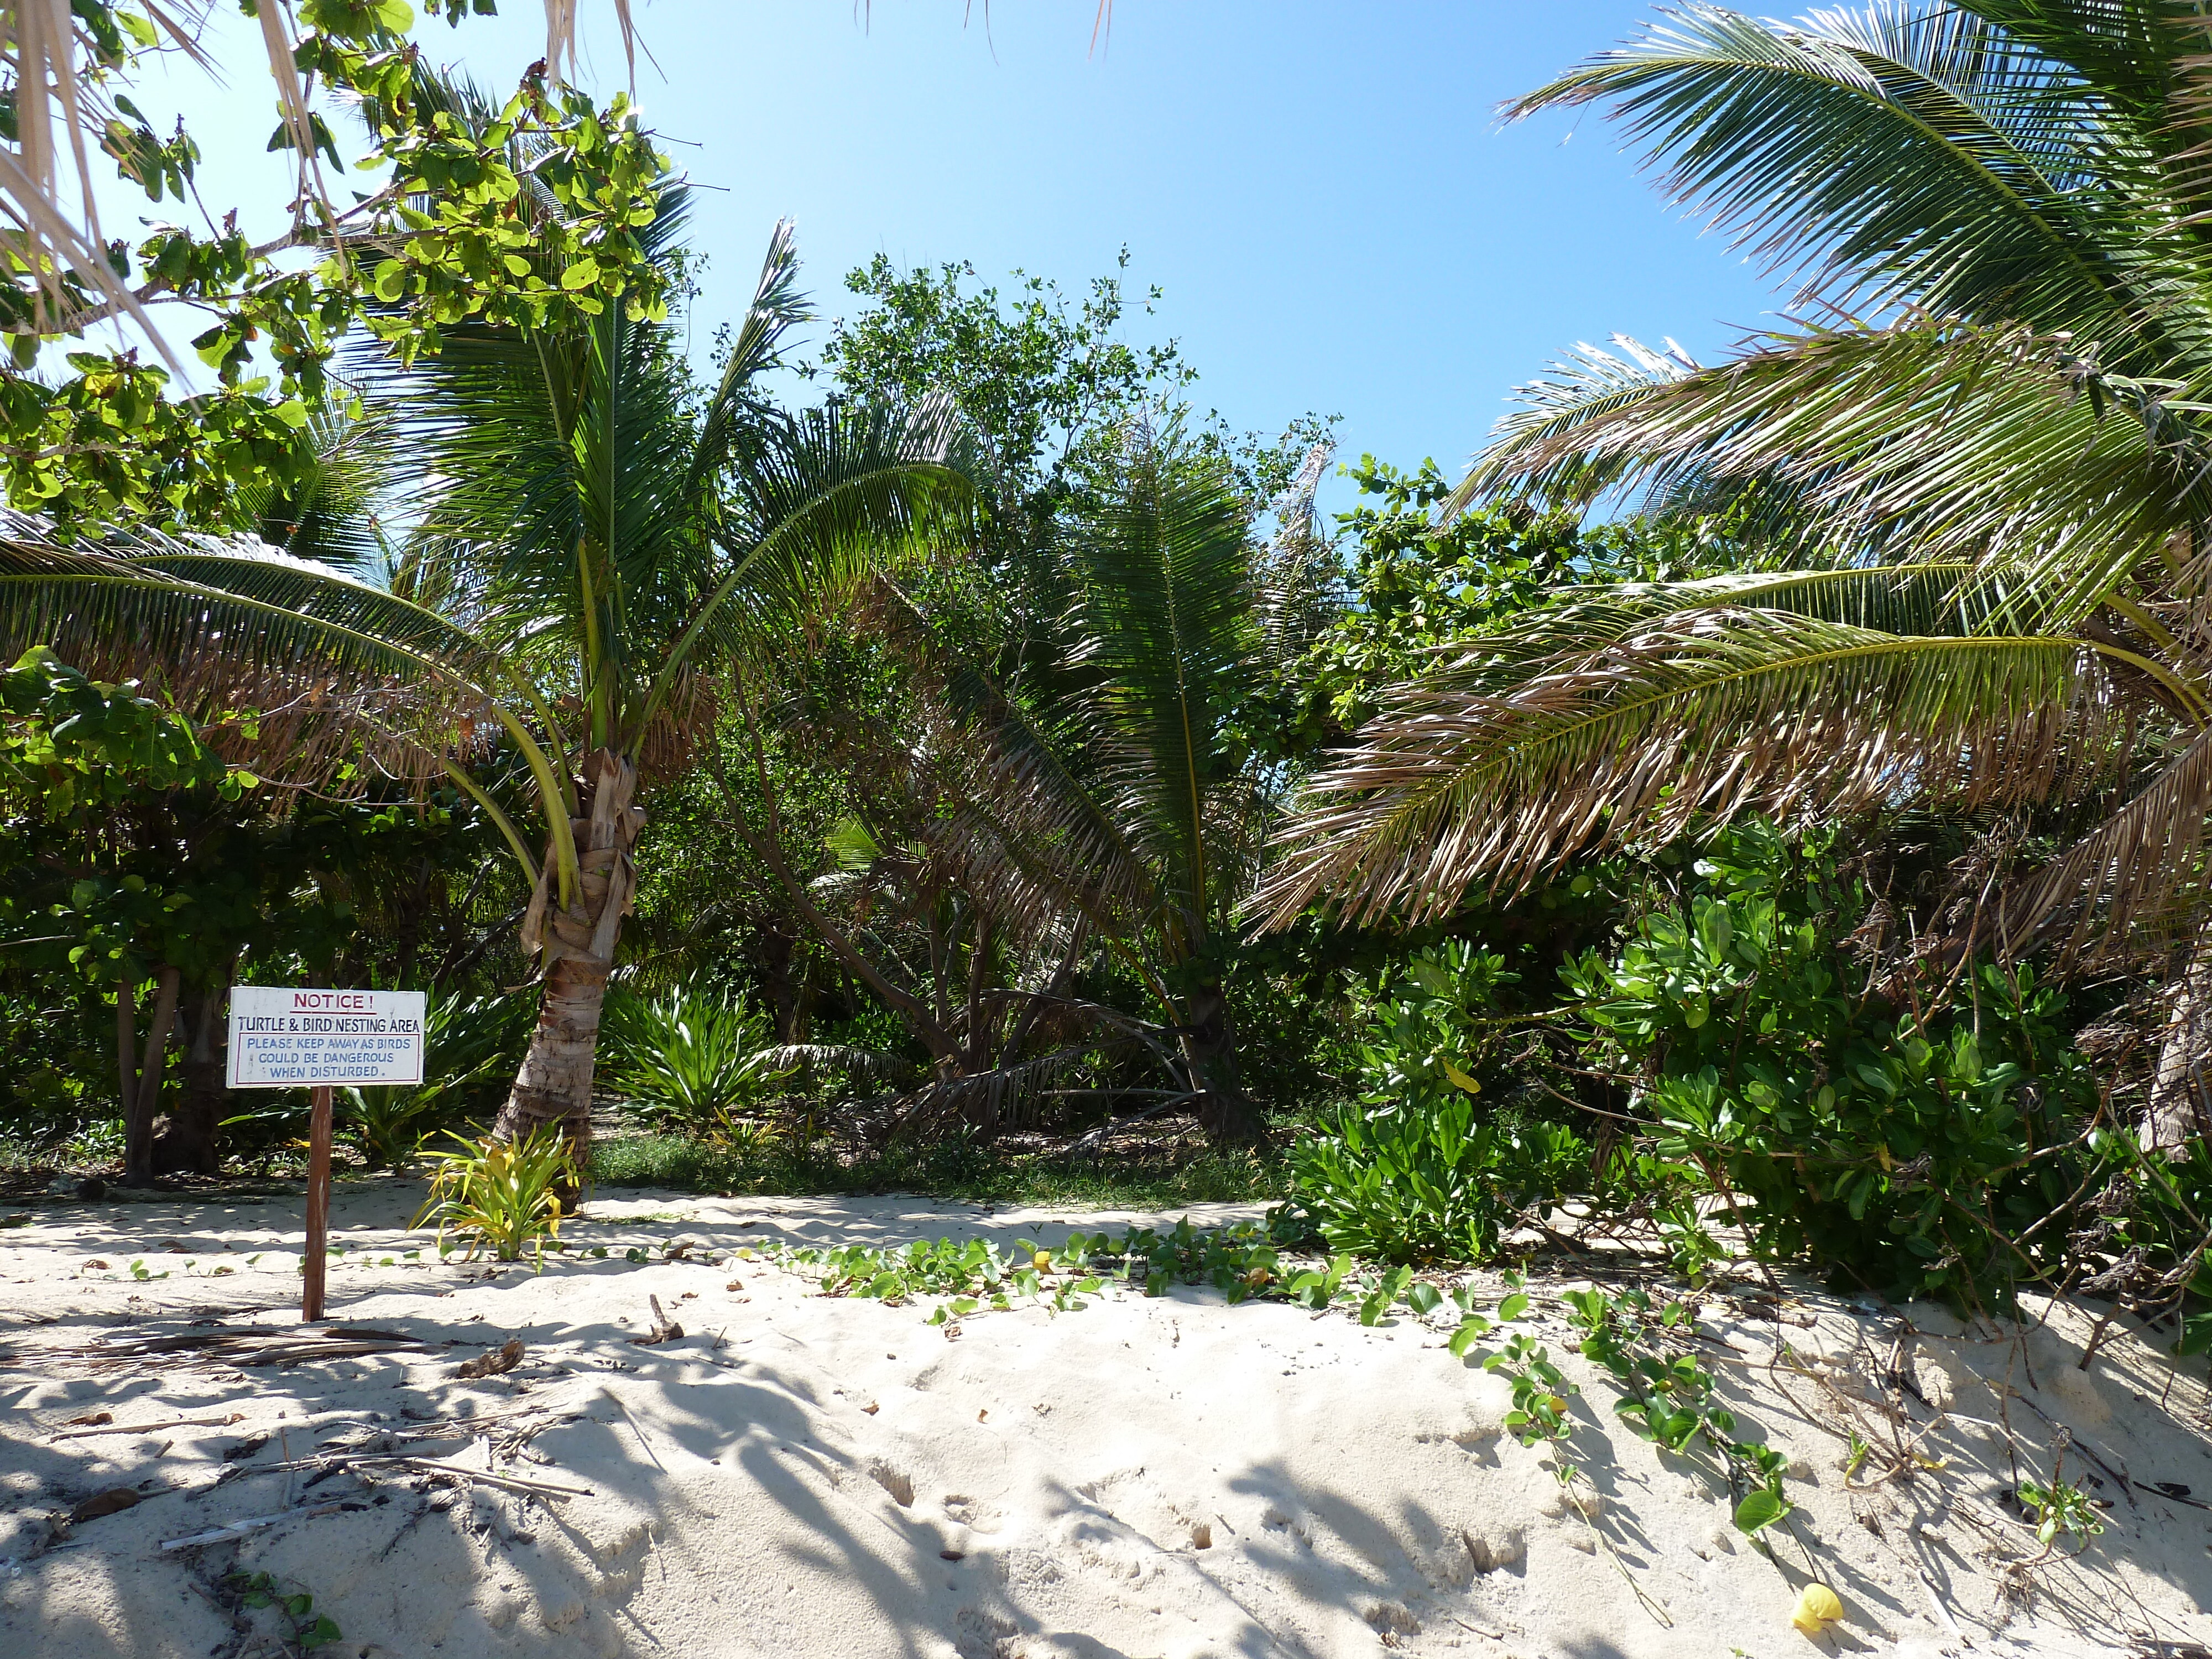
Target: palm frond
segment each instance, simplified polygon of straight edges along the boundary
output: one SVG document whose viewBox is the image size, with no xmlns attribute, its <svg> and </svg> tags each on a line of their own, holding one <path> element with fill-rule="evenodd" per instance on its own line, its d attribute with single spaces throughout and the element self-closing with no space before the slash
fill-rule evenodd
<svg viewBox="0 0 2212 1659">
<path fill-rule="evenodd" d="M 1274 532 L 1255 565 L 1252 579 L 1261 660 L 1281 666 L 1304 653 L 1335 611 L 1339 601 L 1334 586 L 1333 544 L 1321 531 L 1315 501 L 1319 484 L 1334 453 L 1334 440 L 1325 437 L 1310 447 L 1296 475 L 1269 509 L 1276 522 Z"/>
<path fill-rule="evenodd" d="M 12 656 L 39 644 L 101 679 L 137 679 L 159 686 L 198 719 L 253 715 L 232 727 L 275 775 L 291 782 L 327 782 L 321 771 L 357 741 L 399 775 L 429 776 L 489 739 L 494 721 L 497 662 L 478 641 L 447 619 L 329 568 L 285 556 L 251 538 L 168 538 L 142 532 L 60 546 L 38 519 L 0 513 L 0 650 Z"/>
<path fill-rule="evenodd" d="M 364 576 L 387 576 L 393 551 L 377 514 L 394 462 L 386 422 L 375 416 L 353 416 L 338 409 L 325 409 L 311 414 L 307 429 L 313 441 L 316 464 L 307 477 L 281 489 L 262 483 L 239 491 L 236 500 L 240 516 L 264 543 L 290 556 Z"/>
<path fill-rule="evenodd" d="M 2003 896 L 1990 928 L 2003 948 L 2019 951 L 2040 943 L 2054 943 L 2059 960 L 2067 965 L 2112 964 L 2161 952 L 2193 935 L 2206 897 L 2205 828 L 2212 811 L 2212 730 L 2200 729 L 2143 788 L 2055 860 Z"/>
<path fill-rule="evenodd" d="M 760 1052 L 769 1066 L 778 1070 L 842 1070 L 857 1080 L 881 1080 L 893 1078 L 909 1069 L 909 1062 L 899 1056 L 856 1045 L 793 1042 L 773 1045 Z"/>
<path fill-rule="evenodd" d="M 2138 129 L 2115 118 L 2101 88 L 2035 40 L 1973 12 L 2051 12 L 2051 6 L 1993 8 L 1883 3 L 1784 25 L 1699 3 L 1665 15 L 1630 46 L 1602 53 L 1505 107 L 1508 118 L 1607 100 L 1675 199 L 1705 211 L 1778 270 L 1808 270 L 1836 304 L 1883 309 L 1906 301 L 1941 314 L 2093 330 L 2105 338 L 2152 303 L 2114 230 L 2150 224 L 2114 175 L 2155 182 Z"/>
<path fill-rule="evenodd" d="M 1114 1035 L 1103 1035 L 985 1071 L 934 1081 L 895 1102 L 894 1134 L 940 1134 L 955 1124 L 981 1126 L 990 1132 L 1011 1127 L 1036 1115 L 1029 1109 L 1047 1089 L 1066 1079 L 1087 1061 L 1137 1046 L 1133 1038 Z"/>
<path fill-rule="evenodd" d="M 1133 931 L 1158 912 L 1158 884 L 1127 831 L 1081 774 L 1079 762 L 1095 738 L 1078 708 L 1019 701 L 895 582 L 884 577 L 865 585 L 843 611 L 845 623 L 883 641 L 912 673 L 929 750 L 917 755 L 899 730 L 884 729 L 868 753 L 849 757 L 870 776 L 906 778 L 903 793 L 930 806 L 918 830 L 938 867 L 1009 926 L 1033 933 L 1078 912 L 1109 932 Z"/>
<path fill-rule="evenodd" d="M 1954 635 L 2056 632 L 2046 593 L 2021 572 L 1993 563 L 1957 561 L 1739 572 L 1672 582 L 1583 585 L 1557 591 L 1565 604 L 1438 653 L 1466 657 L 1492 651 L 1516 660 L 1532 660 L 1552 652 L 1563 631 L 1587 640 L 1620 636 L 1656 617 L 1693 610 L 1749 609 L 1776 611 L 1899 635 Z"/>
<path fill-rule="evenodd" d="M 715 536 L 729 563 L 668 653 L 664 675 L 686 664 L 720 659 L 750 639 L 774 638 L 806 617 L 827 595 L 852 593 L 862 580 L 900 558 L 898 549 L 959 532 L 973 503 L 974 465 L 969 440 L 948 406 L 934 404 L 913 411 L 841 403 L 795 414 L 763 415 L 755 424 L 745 465 L 733 470 Z"/>
<path fill-rule="evenodd" d="M 1313 781 L 1285 837 L 1287 852 L 1262 901 L 1278 924 L 1317 899 L 1332 902 L 1353 921 L 1431 921 L 1449 914 L 1474 884 L 1524 889 L 1587 847 L 1671 836 L 1749 808 L 1794 820 L 1920 802 L 1956 809 L 2047 799 L 2111 774 L 2120 760 L 2126 728 L 2109 678 L 2083 642 L 2066 636 L 1907 637 L 1781 611 L 1719 611 L 1680 612 L 1592 649 L 1563 649 L 1550 665 L 1503 692 L 1465 689 L 1447 671 L 1398 689 L 1351 753 Z"/>
<path fill-rule="evenodd" d="M 1723 365 L 1658 377 L 1597 353 L 1522 392 L 1523 411 L 1508 416 L 1461 487 L 1458 500 L 1516 488 L 1583 501 L 1632 479 L 1656 490 L 1689 469 L 1708 477 L 1779 477 L 1793 485 L 1803 540 L 1833 560 L 1864 559 L 1869 550 L 1906 546 L 1914 562 L 1997 561 L 2022 571 L 2060 616 L 2085 614 L 2126 570 L 2158 553 L 2173 532 L 2212 514 L 2212 436 L 2187 388 L 2112 374 L 2082 343 L 2015 330 L 1906 325 L 1778 334 Z"/>
<path fill-rule="evenodd" d="M 1136 435 L 1115 486 L 1085 515 L 1072 534 L 1071 557 L 1082 575 L 1084 594 L 1074 662 L 1095 681 L 1101 716 L 1101 763 L 1138 844 L 1186 913 L 1182 927 L 1202 929 L 1209 897 L 1206 825 L 1209 794 L 1225 769 L 1216 736 L 1241 690 L 1252 607 L 1252 556 L 1246 512 L 1224 471 L 1207 459 L 1182 451 L 1171 434 Z"/>
<path fill-rule="evenodd" d="M 725 370 L 708 407 L 697 448 L 697 467 L 701 474 L 719 467 L 726 460 L 757 378 L 777 363 L 781 343 L 791 330 L 812 316 L 810 306 L 797 287 L 799 264 L 793 222 L 780 220 L 772 234 L 755 293 L 732 343 Z"/>
</svg>

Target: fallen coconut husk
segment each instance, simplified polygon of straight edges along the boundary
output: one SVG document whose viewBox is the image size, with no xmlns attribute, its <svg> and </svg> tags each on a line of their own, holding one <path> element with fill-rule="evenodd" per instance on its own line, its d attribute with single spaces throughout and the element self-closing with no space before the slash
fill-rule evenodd
<svg viewBox="0 0 2212 1659">
<path fill-rule="evenodd" d="M 526 1350 L 520 1338 L 510 1338 L 502 1346 L 456 1368 L 454 1375 L 458 1379 L 482 1379 L 512 1370 L 521 1362 Z"/>
</svg>

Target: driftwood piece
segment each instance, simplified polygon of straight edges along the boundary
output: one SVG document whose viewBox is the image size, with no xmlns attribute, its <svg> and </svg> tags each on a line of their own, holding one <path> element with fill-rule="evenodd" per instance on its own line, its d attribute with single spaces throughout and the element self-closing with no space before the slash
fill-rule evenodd
<svg viewBox="0 0 2212 1659">
<path fill-rule="evenodd" d="M 648 1296 L 654 1322 L 650 1334 L 629 1339 L 632 1346 L 655 1346 L 678 1339 L 685 1334 L 683 1326 L 667 1316 L 655 1296 Z"/>
<path fill-rule="evenodd" d="M 524 1358 L 525 1349 L 520 1338 L 511 1338 L 497 1350 L 488 1352 L 476 1359 L 465 1362 L 457 1368 L 454 1375 L 457 1379 L 479 1379 L 505 1373 L 514 1369 Z"/>
</svg>

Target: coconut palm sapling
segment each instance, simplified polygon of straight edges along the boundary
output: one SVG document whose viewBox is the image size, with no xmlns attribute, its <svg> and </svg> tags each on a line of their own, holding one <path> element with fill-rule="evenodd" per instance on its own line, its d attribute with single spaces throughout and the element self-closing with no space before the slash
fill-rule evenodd
<svg viewBox="0 0 2212 1659">
<path fill-rule="evenodd" d="M 608 969 L 634 882 L 639 787 L 673 766 L 712 708 L 700 678 L 750 625 L 791 609 L 799 592 L 840 580 L 963 496 L 948 422 L 939 416 L 833 409 L 793 416 L 769 410 L 752 391 L 783 332 L 800 316 L 788 228 L 779 229 L 726 370 L 709 394 L 696 397 L 668 326 L 609 305 L 584 322 L 544 328 L 455 325 L 438 356 L 362 368 L 365 389 L 404 446 L 395 481 L 424 504 L 414 534 L 384 586 L 250 543 L 173 542 L 146 533 L 64 549 L 33 525 L 0 543 L 0 592 L 9 635 L 52 638 L 83 661 L 164 666 L 185 702 L 221 694 L 264 710 L 263 728 L 286 735 L 287 779 L 326 780 L 335 757 L 362 752 L 401 779 L 440 777 L 476 800 L 532 884 L 524 939 L 543 966 L 542 1017 L 501 1121 L 510 1131 L 550 1121 L 580 1144 L 587 1136 L 592 1058 Z M 495 744 L 516 758 L 544 835 L 528 836 L 469 764 Z M 671 259 L 682 197 L 672 190 L 641 238 Z"/>
<path fill-rule="evenodd" d="M 1055 534 L 1053 552 L 1072 604 L 1050 626 L 1036 628 L 1014 677 L 1004 683 L 912 605 L 886 606 L 890 635 L 913 663 L 945 750 L 966 757 L 965 798 L 989 820 L 991 854 L 967 878 L 1018 878 L 1062 917 L 1082 925 L 1150 993 L 1202 1124 L 1215 1139 L 1256 1139 L 1264 1129 L 1239 1075 L 1227 985 L 1241 950 L 1237 911 L 1257 880 L 1285 783 L 1283 768 L 1246 740 L 1237 721 L 1269 672 L 1304 653 L 1320 610 L 1305 600 L 1325 571 L 1255 542 L 1249 508 L 1222 456 L 1178 431 L 1131 425 L 1116 464 Z M 1285 501 L 1279 514 L 1294 531 L 1310 519 L 1310 493 Z"/>
<path fill-rule="evenodd" d="M 521 938 L 543 969 L 542 1016 L 499 1125 L 509 1135 L 551 1121 L 580 1143 L 586 1139 L 598 1031 L 617 939 L 635 891 L 640 787 L 674 771 L 715 714 L 705 674 L 751 623 L 790 611 L 799 591 L 836 583 L 961 492 L 943 419 L 833 407 L 793 416 L 767 409 L 754 387 L 787 331 L 804 316 L 789 228 L 780 226 L 719 381 L 702 397 L 692 386 L 674 330 L 610 310 L 573 331 L 453 330 L 441 353 L 369 377 L 370 391 L 405 441 L 402 477 L 428 503 L 395 579 L 396 592 L 457 611 L 524 687 L 537 730 L 526 749 L 548 833 L 540 851 L 507 824 L 534 884 Z M 671 189 L 654 224 L 639 232 L 657 257 L 672 259 L 684 210 L 681 191 Z"/>
</svg>

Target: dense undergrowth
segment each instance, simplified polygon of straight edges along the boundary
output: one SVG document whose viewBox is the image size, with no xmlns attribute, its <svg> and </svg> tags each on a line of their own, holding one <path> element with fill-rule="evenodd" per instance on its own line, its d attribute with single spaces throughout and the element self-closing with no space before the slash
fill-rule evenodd
<svg viewBox="0 0 2212 1659">
<path fill-rule="evenodd" d="M 1552 1006 L 1507 1006 L 1517 977 L 1501 957 L 1459 942 L 1416 957 L 1378 1001 L 1362 1063 L 1363 1097 L 1292 1152 L 1300 1217 L 1333 1249 L 1402 1262 L 1487 1261 L 1510 1234 L 1613 1236 L 1656 1249 L 1692 1282 L 1729 1261 L 1812 1267 L 1843 1286 L 2002 1310 L 2024 1285 L 2108 1295 L 2148 1316 L 2179 1316 L 2185 1352 L 2210 1343 L 2212 1158 L 2200 1139 L 2181 1158 L 2145 1154 L 2116 1102 L 2112 1069 L 2096 1067 L 2075 1040 L 2090 1014 L 2027 965 L 1887 955 L 1870 936 L 1876 900 L 1827 835 L 1795 837 L 1750 821 L 1720 835 L 1679 872 L 1617 871 L 1629 915 L 1613 941 L 1565 957 Z"/>
<path fill-rule="evenodd" d="M 1133 1208 L 1167 1208 L 1189 1203 L 1278 1201 L 1291 1193 L 1289 1168 L 1282 1158 L 1237 1151 L 1182 1152 L 1169 1149 L 1133 1156 L 1073 1158 L 1002 1150 L 959 1139 L 848 1157 L 824 1147 L 738 1150 L 677 1134 L 638 1134 L 612 1138 L 594 1146 L 591 1175 L 599 1185 L 766 1195 L 915 1193 L 969 1202 L 1080 1205 Z"/>
</svg>

